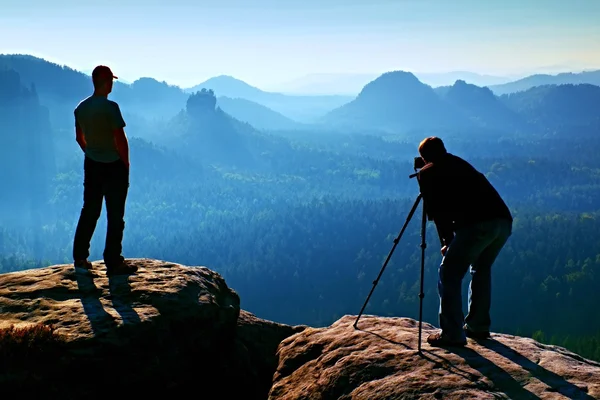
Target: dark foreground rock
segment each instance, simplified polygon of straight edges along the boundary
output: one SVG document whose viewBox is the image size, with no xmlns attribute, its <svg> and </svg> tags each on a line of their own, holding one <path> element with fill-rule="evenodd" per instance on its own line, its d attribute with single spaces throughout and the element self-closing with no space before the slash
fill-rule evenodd
<svg viewBox="0 0 600 400">
<path fill-rule="evenodd" d="M 279 362 L 269 400 L 300 400 L 351 399 L 372 400 L 395 399 L 462 399 L 600 399 L 600 364 L 583 358 L 560 347 L 543 345 L 531 339 L 494 333 L 491 340 L 474 341 L 470 339 L 466 348 L 437 348 L 429 346 L 425 340 L 428 334 L 437 331 L 432 325 L 423 324 L 423 338 L 422 353 L 418 353 L 418 321 L 406 318 L 380 318 L 366 315 L 359 320 L 358 330 L 354 329 L 355 316 L 345 316 L 329 327 L 319 329 L 309 328 L 284 340 L 278 350 Z"/>
<path fill-rule="evenodd" d="M 239 297 L 216 272 L 204 267 L 192 267 L 150 259 L 133 259 L 139 271 L 131 276 L 107 277 L 103 263 L 95 263 L 92 270 L 76 270 L 71 263 L 0 275 L 0 393 L 25 398 L 95 399 L 140 397 L 151 398 L 190 396 L 206 399 L 336 400 L 355 399 L 600 399 L 600 364 L 583 358 L 560 347 L 543 345 L 531 339 L 494 333 L 492 339 L 477 342 L 470 339 L 467 348 L 433 348 L 425 342 L 427 335 L 437 329 L 424 323 L 422 353 L 417 352 L 418 324 L 414 319 L 362 316 L 358 330 L 353 327 L 355 316 L 345 316 L 329 327 L 321 328 L 285 325 L 261 319 L 241 309 Z"/>
<path fill-rule="evenodd" d="M 304 329 L 262 320 L 240 309 L 240 299 L 219 274 L 204 267 L 192 267 L 150 259 L 132 259 L 139 269 L 135 275 L 106 277 L 104 264 L 96 261 L 91 271 L 75 269 L 72 263 L 0 275 L 0 391 L 25 396 L 33 395 L 54 398 L 109 398 L 130 393 L 136 396 L 180 395 L 194 392 L 200 398 L 226 399 L 230 398 L 265 399 L 271 386 L 273 374 L 277 365 L 276 350 L 281 340 Z"/>
</svg>

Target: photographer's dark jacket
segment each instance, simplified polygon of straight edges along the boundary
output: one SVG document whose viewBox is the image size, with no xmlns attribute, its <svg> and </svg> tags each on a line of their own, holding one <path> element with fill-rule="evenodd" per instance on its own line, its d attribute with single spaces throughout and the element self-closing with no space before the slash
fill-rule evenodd
<svg viewBox="0 0 600 400">
<path fill-rule="evenodd" d="M 436 224 L 442 245 L 449 245 L 453 238 L 455 231 L 474 223 L 497 218 L 504 218 L 512 221 L 512 216 L 507 206 L 498 193 L 485 176 L 460 157 L 448 153 L 434 163 L 427 164 L 418 172 L 418 180 L 428 219 Z"/>
</svg>

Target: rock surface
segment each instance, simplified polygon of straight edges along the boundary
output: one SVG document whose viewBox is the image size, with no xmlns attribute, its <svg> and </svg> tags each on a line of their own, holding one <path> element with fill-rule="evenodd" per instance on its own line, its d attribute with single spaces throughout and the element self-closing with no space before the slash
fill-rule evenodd
<svg viewBox="0 0 600 400">
<path fill-rule="evenodd" d="M 66 264 L 0 275 L 0 388 L 3 393 L 17 393 L 22 397 L 41 396 L 64 399 L 103 399 L 132 393 L 137 397 L 178 396 L 194 393 L 201 398 L 218 399 L 324 400 L 331 399 L 600 399 L 600 364 L 580 357 L 559 347 L 543 345 L 531 339 L 493 333 L 492 341 L 469 341 L 467 348 L 433 348 L 424 341 L 436 328 L 424 322 L 422 353 L 417 352 L 418 323 L 411 319 L 362 316 L 358 330 L 354 329 L 355 316 L 345 316 L 329 327 L 319 328 L 286 325 L 261 319 L 241 309 L 239 296 L 218 273 L 202 266 L 187 266 L 151 259 L 131 259 L 138 267 L 138 273 L 129 276 L 107 277 L 103 262 L 95 262 L 91 270 L 80 270 Z"/>
<path fill-rule="evenodd" d="M 0 282 L 0 329 L 12 325 L 19 327 L 40 323 L 54 326 L 57 333 L 64 336 L 67 341 L 89 341 L 123 345 L 123 334 L 127 327 L 151 323 L 160 318 L 174 320 L 198 319 L 206 321 L 211 334 L 218 336 L 235 326 L 240 310 L 240 299 L 236 292 L 230 289 L 220 275 L 204 267 L 188 267 L 176 264 L 144 259 L 129 260 L 138 266 L 138 271 L 135 275 L 106 277 L 104 262 L 93 263 L 93 270 L 77 269 L 71 264 L 56 265 L 51 267 L 23 271 L 2 275 Z M 125 335 L 130 338 L 131 331 Z"/>
<path fill-rule="evenodd" d="M 0 329 L 52 326 L 59 341 L 51 346 L 36 344 L 37 352 L 32 351 L 31 339 L 24 339 L 26 352 L 16 353 L 0 331 L 0 387 L 4 390 L 18 390 L 21 395 L 42 393 L 63 398 L 106 398 L 126 389 L 140 395 L 177 394 L 192 391 L 198 393 L 212 391 L 217 398 L 234 398 L 240 395 L 247 399 L 265 399 L 271 386 L 273 374 L 277 365 L 276 350 L 281 340 L 304 329 L 262 320 L 240 309 L 240 299 L 219 274 L 204 267 L 193 267 L 149 259 L 129 259 L 139 267 L 135 275 L 107 277 L 103 262 L 94 262 L 91 270 L 75 269 L 72 263 L 0 275 Z"/>
<path fill-rule="evenodd" d="M 376 400 L 383 399 L 600 399 L 600 364 L 583 358 L 560 347 L 543 345 L 531 339 L 501 334 L 492 334 L 492 339 L 477 341 L 470 339 L 466 348 L 435 348 L 426 343 L 427 335 L 438 330 L 424 322 L 422 334 L 422 353 L 418 353 L 418 322 L 408 318 L 381 318 L 370 316 L 362 316 L 356 330 L 353 326 L 356 316 L 345 316 L 327 328 L 309 328 L 284 340 L 278 350 L 279 362 L 269 400 L 354 399 Z"/>
</svg>

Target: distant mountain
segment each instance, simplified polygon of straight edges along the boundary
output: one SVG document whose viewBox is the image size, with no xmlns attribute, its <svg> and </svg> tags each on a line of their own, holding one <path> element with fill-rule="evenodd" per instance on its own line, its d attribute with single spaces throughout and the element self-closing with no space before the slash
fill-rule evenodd
<svg viewBox="0 0 600 400">
<path fill-rule="evenodd" d="M 493 85 L 489 87 L 495 94 L 499 95 L 518 92 L 527 90 L 533 87 L 547 85 L 576 84 L 590 84 L 600 86 L 600 70 L 588 71 L 577 73 L 566 72 L 555 75 L 539 74 L 529 76 L 516 81 L 499 85 Z"/>
<path fill-rule="evenodd" d="M 263 97 L 268 94 L 268 93 L 243 81 L 227 75 L 221 75 L 209 79 L 199 84 L 184 90 L 189 93 L 197 92 L 204 88 L 213 90 L 217 96 L 223 96 L 233 98 L 242 98 L 246 99 L 259 98 Z"/>
<path fill-rule="evenodd" d="M 197 91 L 203 88 L 208 89 L 212 89 L 218 97 L 241 98 L 260 104 L 282 114 L 291 119 L 301 122 L 310 122 L 333 109 L 342 105 L 352 100 L 353 96 L 341 96 L 337 95 L 317 96 L 286 95 L 281 93 L 263 91 L 244 82 L 235 78 L 228 76 L 218 76 L 186 90 L 188 92 L 192 92 Z"/>
<path fill-rule="evenodd" d="M 252 164 L 253 157 L 248 148 L 246 135 L 254 133 L 254 129 L 250 125 L 245 126 L 216 106 L 217 100 L 214 91 L 203 89 L 188 96 L 185 108 L 170 120 L 167 126 L 170 135 L 163 144 L 158 140 L 159 144 L 165 145 L 206 163 L 233 163 L 239 166 L 248 166 Z"/>
<path fill-rule="evenodd" d="M 511 131 L 526 129 L 526 122 L 518 113 L 512 110 L 505 104 L 486 87 L 481 87 L 459 80 L 453 85 L 436 91 L 438 95 L 452 105 L 477 126 L 493 130 L 506 131 Z"/>
<path fill-rule="evenodd" d="M 357 96 L 313 96 L 289 95 L 265 91 L 228 76 L 220 76 L 187 90 L 148 77 L 139 79 L 128 85 L 116 80 L 111 98 L 120 102 L 130 135 L 146 138 L 171 135 L 171 130 L 164 127 L 173 117 L 185 111 L 190 95 L 203 91 L 201 86 L 214 87 L 215 107 L 231 118 L 240 129 L 281 130 L 305 128 L 317 122 L 327 128 L 367 132 L 380 129 L 396 132 L 415 130 L 467 130 L 484 128 L 488 130 L 505 131 L 540 129 L 546 133 L 569 127 L 585 131 L 598 123 L 597 106 L 600 102 L 600 71 L 554 75 L 536 75 L 506 85 L 535 85 L 546 80 L 589 81 L 596 83 L 577 84 L 539 85 L 511 95 L 498 96 L 490 89 L 458 80 L 452 86 L 442 86 L 434 89 L 409 72 L 394 71 L 383 74 L 364 85 Z M 19 85 L 31 92 L 47 114 L 53 132 L 73 131 L 73 110 L 77 103 L 92 93 L 93 89 L 90 77 L 82 72 L 28 55 L 0 55 L 0 71 L 15 71 L 19 77 Z M 64 140 L 65 135 L 59 134 L 53 141 Z M 6 82 L 15 82 L 17 78 L 12 78 Z"/>
<path fill-rule="evenodd" d="M 498 76 L 482 74 L 466 71 L 452 71 L 454 72 L 434 73 L 426 73 L 414 72 L 415 75 L 420 81 L 433 87 L 447 86 L 453 84 L 457 81 L 464 81 L 464 82 L 479 86 L 486 86 L 502 84 L 515 80 L 511 77 L 505 76 Z"/>
<path fill-rule="evenodd" d="M 2 192 L 2 206 L 0 210 L 0 218 L 5 226 L 9 221 L 14 222 L 15 215 L 19 219 L 38 216 L 37 208 L 47 200 L 50 180 L 55 170 L 54 146 L 50 121 L 47 108 L 40 104 L 35 85 L 24 84 L 18 72 L 12 69 L 4 69 L 0 67 L 0 164 Z"/>
<path fill-rule="evenodd" d="M 564 134 L 596 132 L 600 129 L 600 114 L 597 109 L 600 102 L 600 86 L 585 84 L 544 85 L 531 88 L 525 91 L 497 96 L 488 87 L 480 87 L 458 79 L 452 86 L 433 88 L 423 83 L 412 73 L 401 71 L 394 71 L 382 75 L 365 86 L 355 100 L 330 112 L 321 119 L 322 123 L 349 130 L 381 130 L 398 133 L 406 133 L 411 131 L 480 132 L 519 133 L 529 135 L 542 133 L 547 134 Z"/>
<path fill-rule="evenodd" d="M 19 73 L 21 82 L 28 87 L 34 84 L 41 104 L 48 106 L 52 126 L 56 128 L 73 129 L 72 113 L 77 103 L 92 93 L 93 87 L 90 76 L 85 73 L 35 57 L 27 55 L 0 55 L 0 70 L 13 69 Z M 168 120 L 185 108 L 190 92 L 149 77 L 142 77 L 127 85 L 120 80 L 116 80 L 110 98 L 117 101 L 120 105 L 130 133 L 147 138 L 156 136 L 156 129 L 153 125 L 159 120 Z M 219 101 L 219 106 L 236 118 L 252 124 L 261 129 L 290 129 L 300 126 L 296 122 L 260 104 L 247 100 L 222 97 Z M 210 81 L 210 86 L 214 86 L 226 93 L 236 92 L 248 97 L 262 96 L 263 92 L 242 82 L 221 77 Z"/>
<path fill-rule="evenodd" d="M 217 106 L 227 113 L 239 120 L 248 123 L 257 129 L 266 130 L 284 130 L 297 129 L 303 125 L 267 107 L 255 102 L 241 98 L 232 98 L 221 96 L 217 98 Z"/>
<path fill-rule="evenodd" d="M 58 100 L 71 100 L 78 97 L 83 93 L 89 93 L 93 88 L 91 80 L 89 76 L 79 71 L 77 71 L 67 66 L 59 65 L 34 56 L 23 54 L 0 54 L 0 69 L 12 69 L 18 72 L 23 83 L 27 85 L 35 84 L 37 91 L 41 99 L 45 96 L 50 96 Z"/>
<path fill-rule="evenodd" d="M 322 73 L 320 74 L 311 74 L 283 83 L 272 86 L 273 90 L 288 94 L 308 94 L 317 95 L 336 94 L 351 95 L 356 96 L 362 89 L 367 84 L 382 74 L 378 73 Z M 466 82 L 480 86 L 486 86 L 506 83 L 514 80 L 515 77 L 484 75 L 466 71 L 453 71 L 455 72 L 433 73 L 412 72 L 422 82 L 435 88 L 441 86 L 451 85 L 458 80 L 462 80 Z"/>
<path fill-rule="evenodd" d="M 62 66 L 31 55 L 0 55 L 0 69 L 5 68 L 13 69 L 20 74 L 22 82 L 27 86 L 34 85 L 41 103 L 49 108 L 52 127 L 72 130 L 73 122 L 73 111 L 77 103 L 93 93 L 93 86 L 90 76 L 66 66 Z M 165 82 L 159 82 L 152 78 L 141 78 L 129 85 L 124 83 L 119 80 L 115 81 L 111 98 L 119 102 L 126 121 L 143 119 L 170 118 L 184 107 L 188 94 L 176 86 L 169 85 Z"/>
<path fill-rule="evenodd" d="M 178 151 L 185 156 L 202 164 L 235 169 L 242 168 L 249 170 L 272 173 L 280 168 L 272 163 L 282 151 L 292 151 L 289 141 L 279 136 L 259 131 L 251 125 L 232 116 L 223 110 L 218 104 L 218 99 L 212 90 L 202 89 L 190 95 L 183 110 L 169 121 L 165 128 L 169 133 L 169 137 L 164 137 L 156 141 L 159 145 Z"/>
<path fill-rule="evenodd" d="M 502 95 L 499 99 L 511 109 L 521 115 L 531 124 L 542 127 L 552 132 L 558 129 L 571 128 L 578 128 L 580 133 L 587 131 L 597 133 L 600 128 L 600 113 L 597 108 L 600 103 L 600 86 L 588 84 L 565 84 L 563 85 L 551 85 L 537 86 L 520 92 Z"/>
<path fill-rule="evenodd" d="M 394 131 L 406 131 L 414 129 L 443 129 L 451 127 L 466 127 L 471 125 L 468 119 L 456 111 L 453 106 L 446 102 L 429 86 L 422 83 L 412 73 L 401 71 L 393 71 L 382 75 L 365 86 L 355 100 L 328 113 L 322 121 L 330 124 L 352 128 L 365 128 L 382 129 Z"/>
<path fill-rule="evenodd" d="M 189 95 L 177 86 L 167 84 L 166 82 L 160 82 L 153 78 L 145 77 L 138 79 L 129 85 L 121 83 L 115 86 L 111 95 L 113 99 L 123 105 L 123 110 L 142 115 L 149 119 L 156 118 L 169 118 L 178 113 L 184 106 Z"/>
</svg>

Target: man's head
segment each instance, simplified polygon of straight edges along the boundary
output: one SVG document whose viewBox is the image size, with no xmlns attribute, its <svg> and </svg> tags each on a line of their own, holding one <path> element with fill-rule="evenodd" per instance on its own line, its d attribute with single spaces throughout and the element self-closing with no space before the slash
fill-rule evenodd
<svg viewBox="0 0 600 400">
<path fill-rule="evenodd" d="M 425 139 L 421 142 L 418 149 L 420 155 L 426 163 L 433 162 L 444 156 L 447 152 L 443 142 L 440 138 L 433 136 Z"/>
<path fill-rule="evenodd" d="M 94 87 L 96 93 L 103 95 L 108 95 L 112 91 L 113 83 L 113 79 L 118 79 L 112 72 L 109 67 L 103 65 L 99 65 L 93 70 L 92 75 L 92 79 Z"/>
</svg>

